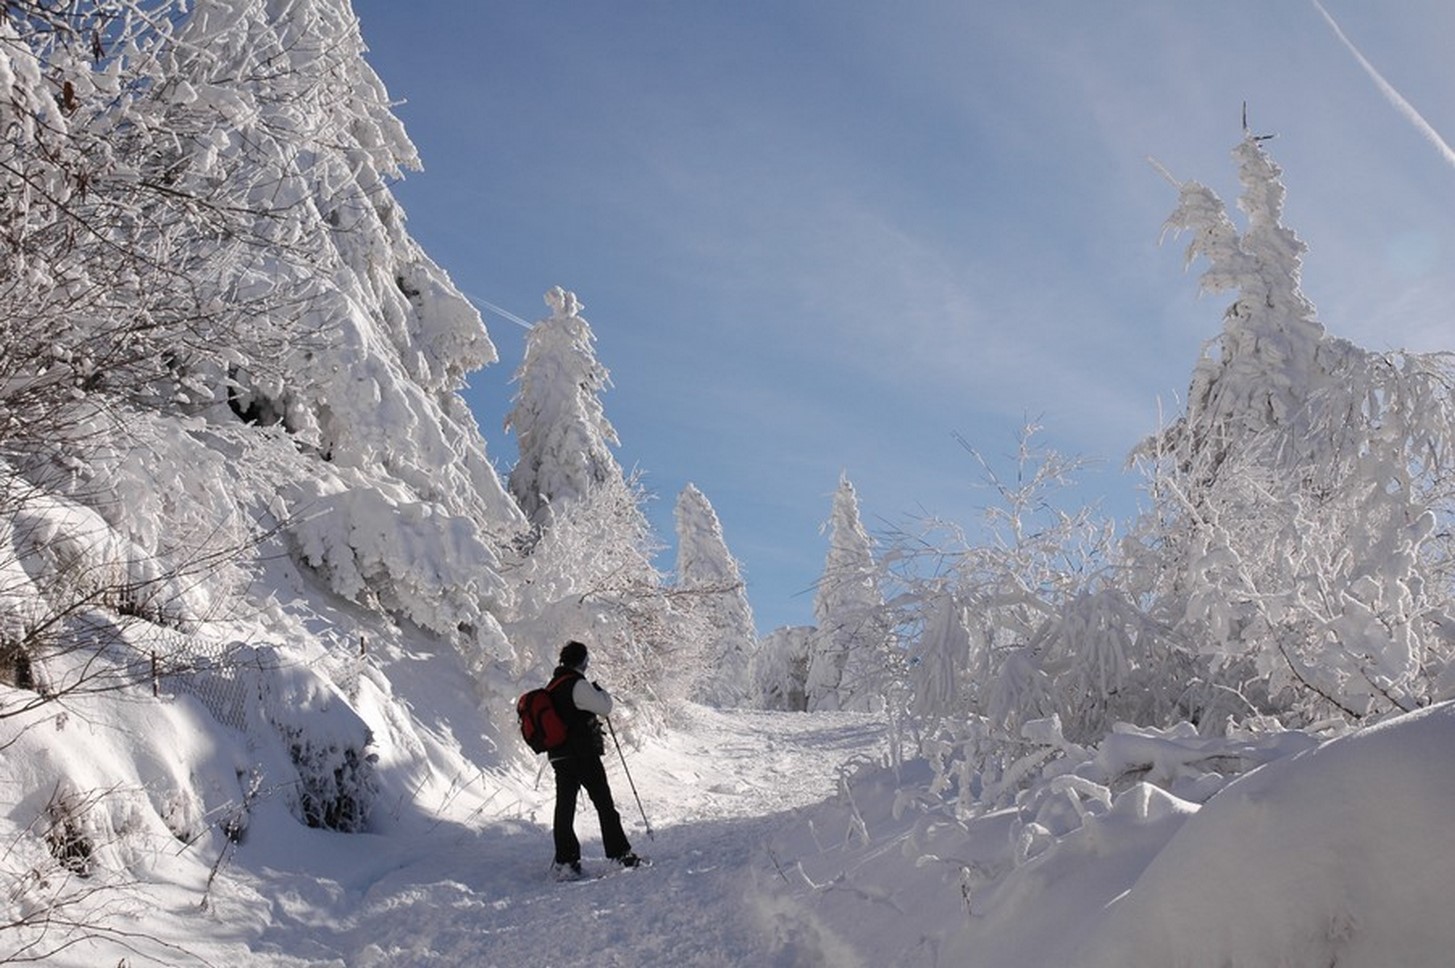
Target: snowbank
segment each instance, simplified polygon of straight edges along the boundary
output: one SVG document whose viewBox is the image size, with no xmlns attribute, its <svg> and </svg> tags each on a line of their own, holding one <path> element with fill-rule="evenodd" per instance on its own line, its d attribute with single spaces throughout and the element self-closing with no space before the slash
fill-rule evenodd
<svg viewBox="0 0 1455 968">
<path fill-rule="evenodd" d="M 1374 966 L 1447 964 L 1455 951 L 1455 923 L 1448 919 L 1448 900 L 1455 885 L 1455 829 L 1449 810 L 1455 799 L 1455 705 L 1446 703 L 1328 743 L 1315 750 L 1276 761 L 1231 784 L 1189 820 L 1106 913 L 1075 963 L 1090 968 L 1154 964 L 1191 968 L 1232 964 L 1245 968 L 1304 965 Z"/>
<path fill-rule="evenodd" d="M 844 784 L 838 797 L 783 827 L 770 841 L 781 897 L 758 904 L 871 964 L 967 966 L 971 968 L 1179 968 L 1446 965 L 1455 949 L 1455 924 L 1441 913 L 1455 885 L 1455 833 L 1448 807 L 1455 799 L 1455 704 L 1444 704 L 1309 748 L 1306 734 L 1272 734 L 1247 755 L 1272 760 L 1227 783 L 1201 805 L 1148 782 L 1135 782 L 1114 797 L 1108 809 L 1094 803 L 1078 825 L 1058 837 L 1040 830 L 1034 851 L 1024 850 L 1044 798 L 1028 795 L 1023 804 L 958 821 L 914 791 L 926 789 L 926 764 L 863 769 Z M 1118 734 L 1101 758 L 1116 765 L 1152 757 L 1166 766 L 1178 758 L 1175 738 Z M 1144 774 L 1176 786 L 1179 768 Z"/>
</svg>

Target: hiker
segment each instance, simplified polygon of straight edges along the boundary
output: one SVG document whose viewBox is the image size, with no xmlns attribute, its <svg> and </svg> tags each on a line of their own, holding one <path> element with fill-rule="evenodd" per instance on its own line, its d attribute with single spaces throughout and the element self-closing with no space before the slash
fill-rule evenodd
<svg viewBox="0 0 1455 968">
<path fill-rule="evenodd" d="M 554 868 L 560 877 L 581 876 L 580 845 L 574 830 L 575 809 L 579 791 L 584 787 L 597 812 L 606 856 L 625 867 L 636 867 L 643 862 L 632 850 L 615 806 L 602 759 L 604 739 L 599 716 L 608 716 L 613 708 L 612 696 L 584 675 L 589 663 L 588 649 L 582 642 L 572 640 L 561 649 L 552 683 L 566 676 L 575 681 L 561 683 L 550 691 L 557 711 L 566 724 L 568 733 L 566 743 L 548 753 L 555 775 L 556 799 L 554 818 Z"/>
</svg>

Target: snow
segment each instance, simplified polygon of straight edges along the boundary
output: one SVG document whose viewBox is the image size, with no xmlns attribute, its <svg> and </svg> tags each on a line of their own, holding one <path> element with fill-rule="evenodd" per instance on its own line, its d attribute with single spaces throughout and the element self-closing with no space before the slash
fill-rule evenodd
<svg viewBox="0 0 1455 968">
<path fill-rule="evenodd" d="M 1116 898 L 1088 941 L 1083 962 L 1092 967 L 1145 964 L 1155 957 L 1176 966 L 1383 965 L 1430 965 L 1447 962 L 1452 948 L 1445 904 L 1452 879 L 1445 863 L 1455 849 L 1455 831 L 1449 822 L 1449 805 L 1455 801 L 1455 747 L 1451 746 L 1455 707 L 1447 704 L 1335 740 L 1315 750 L 1279 760 L 1231 784 L 1184 824 L 1125 894 Z"/>
<path fill-rule="evenodd" d="M 1127 589 L 1070 582 L 1082 559 L 1052 566 L 1086 522 L 1077 514 L 980 559 L 989 577 L 978 599 L 938 575 L 917 629 L 908 595 L 890 602 L 848 478 L 836 494 L 814 628 L 779 629 L 749 658 L 707 633 L 752 627 L 745 595 L 712 620 L 679 612 L 656 570 L 640 492 L 610 454 L 617 437 L 597 397 L 610 383 L 574 293 L 549 291 L 510 420 L 523 456 L 504 487 L 458 388 L 496 353 L 478 313 L 407 233 L 388 183 L 419 161 L 370 67 L 347 0 L 203 0 L 143 33 L 157 44 L 96 71 L 57 46 L 42 63 L 8 18 L 0 27 L 0 115 L 16 122 L 0 153 L 34 170 L 7 210 L 21 228 L 42 228 L 49 205 L 135 204 L 128 181 L 155 176 L 250 220 L 260 190 L 280 207 L 248 233 L 207 229 L 178 201 L 175 248 L 114 268 L 43 246 L 6 264 L 25 287 L 12 294 L 1 407 L 7 434 L 0 502 L 0 963 L 312 966 L 517 965 L 964 965 L 982 968 L 1441 964 L 1455 948 L 1455 923 L 1442 917 L 1455 849 L 1455 704 L 1379 719 L 1432 701 L 1455 675 L 1415 619 L 1451 627 L 1420 550 L 1441 529 L 1409 455 L 1449 451 L 1448 381 L 1439 360 L 1373 355 L 1326 336 L 1297 287 L 1302 244 L 1282 226 L 1279 172 L 1252 139 L 1238 148 L 1250 228 L 1240 236 L 1216 196 L 1189 182 L 1172 227 L 1194 230 L 1206 289 L 1239 291 L 1219 348 L 1195 373 L 1187 416 L 1158 440 L 1214 461 L 1222 514 L 1151 542 L 1172 545 L 1164 623 L 1184 637 L 1159 653 Z M 550 877 L 552 781 L 513 733 L 513 697 L 540 680 L 564 637 L 589 641 L 600 680 L 618 696 L 608 770 L 634 845 L 656 864 L 619 872 L 601 857 L 591 807 L 578 811 L 593 880 L 563 884 Z M 1203 432 L 1254 418 L 1296 423 L 1301 465 L 1344 488 L 1312 524 L 1298 490 L 1280 492 L 1258 446 L 1202 454 Z M 742 583 L 710 505 L 695 488 L 685 491 L 680 593 Z M 1327 677 L 1295 703 L 1297 731 L 1223 681 L 1239 712 L 1177 697 L 1242 661 L 1238 688 Z M 730 706 L 750 683 L 770 710 L 721 709 L 680 700 L 705 664 L 720 666 L 715 701 Z M 132 313 L 190 320 L 194 305 L 157 281 L 199 284 L 206 325 L 117 330 Z M 143 338 L 119 392 L 94 383 L 100 346 Z M 1027 501 L 1064 468 L 1051 458 L 1012 500 Z M 79 136 L 64 152 L 35 141 L 40 126 Z M 51 73 L 102 99 L 50 92 Z M 63 288 L 105 294 L 56 307 Z M 176 254 L 186 271 L 147 274 Z"/>
<path fill-rule="evenodd" d="M 205 836 L 189 847 L 153 843 L 147 852 L 154 883 L 127 898 L 127 943 L 84 943 L 52 957 L 48 964 L 130 963 L 267 965 L 668 965 L 801 964 L 812 941 L 786 929 L 787 911 L 764 843 L 791 818 L 804 816 L 833 791 L 844 758 L 876 755 L 882 746 L 883 726 L 864 716 L 719 711 L 688 705 L 667 739 L 624 751 L 655 837 L 648 837 L 619 758 L 608 759 L 608 773 L 635 849 L 655 860 L 651 869 L 613 872 L 601 855 L 594 814 L 584 802 L 578 817 L 588 872 L 610 875 L 582 883 L 558 883 L 549 875 L 552 782 L 523 767 L 507 773 L 456 777 L 453 787 L 423 791 L 416 803 L 394 804 L 399 815 L 384 818 L 380 832 L 347 835 L 302 827 L 271 803 L 263 808 L 210 887 L 204 883 L 220 846 Z M 165 749 L 170 735 L 202 736 L 198 705 L 182 696 L 147 709 L 158 750 L 142 759 L 158 776 L 192 762 L 212 763 L 220 773 L 240 750 Z M 129 727 L 125 710 L 109 724 L 90 724 L 121 742 Z M 104 767 L 87 777 L 94 783 L 109 780 Z M 146 787 L 147 777 L 125 777 L 132 788 Z M 118 745 L 108 747 L 106 761 L 121 757 Z"/>
<path fill-rule="evenodd" d="M 611 755 L 607 768 L 634 847 L 655 861 L 648 870 L 620 871 L 601 858 L 594 815 L 584 804 L 578 818 L 590 881 L 558 884 L 549 874 L 551 782 L 522 761 L 510 769 L 426 777 L 409 797 L 390 798 L 370 832 L 347 834 L 304 827 L 276 799 L 264 797 L 241 844 L 206 835 L 198 804 L 157 797 L 166 780 L 221 788 L 248 758 L 245 743 L 220 743 L 199 703 L 181 695 L 153 703 L 104 704 L 63 723 L 41 718 L 17 742 L 49 751 L 31 761 L 6 751 L 17 807 L 36 810 L 55 792 L 40 780 L 56 734 L 85 734 L 89 757 L 69 763 L 78 796 L 86 783 L 127 791 L 108 811 L 111 844 L 99 859 L 145 873 L 140 883 L 89 878 L 126 937 L 83 942 L 49 958 L 48 965 L 228 964 L 265 966 L 550 965 L 960 965 L 982 968 L 1332 964 L 1375 967 L 1442 963 L 1455 938 L 1441 907 L 1455 881 L 1447 862 L 1455 843 L 1447 808 L 1455 797 L 1455 705 L 1442 705 L 1324 743 L 1275 744 L 1271 761 L 1228 784 L 1201 805 L 1141 781 L 1023 862 L 1013 857 L 1024 817 L 1013 807 L 956 821 L 908 791 L 923 788 L 931 772 L 923 760 L 887 767 L 883 722 L 868 714 L 737 711 L 684 705 L 665 735 L 623 750 L 653 835 L 649 838 L 620 760 Z M 6 823 L 6 865 L 42 863 Z M 359 707 L 372 719 L 398 700 L 367 689 Z M 170 817 L 177 831 L 149 829 L 151 811 Z M 378 766 L 387 774 L 408 758 L 393 750 Z"/>
</svg>

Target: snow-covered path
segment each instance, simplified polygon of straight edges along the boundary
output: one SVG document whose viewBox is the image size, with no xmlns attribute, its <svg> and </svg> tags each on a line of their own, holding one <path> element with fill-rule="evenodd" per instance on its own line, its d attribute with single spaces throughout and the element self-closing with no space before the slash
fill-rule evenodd
<svg viewBox="0 0 1455 968">
<path fill-rule="evenodd" d="M 619 760 L 608 759 L 614 793 L 635 847 L 655 861 L 650 870 L 610 872 L 599 880 L 562 884 L 549 880 L 551 778 L 543 777 L 534 802 L 519 804 L 516 819 L 497 819 L 470 826 L 443 823 L 416 837 L 355 836 L 356 850 L 319 852 L 337 859 L 335 870 L 305 872 L 263 866 L 235 872 L 235 902 L 269 900 L 266 927 L 247 943 L 253 964 L 300 966 L 516 965 L 723 965 L 800 963 L 792 941 L 773 928 L 772 894 L 781 883 L 763 843 L 796 812 L 832 796 L 841 763 L 880 751 L 883 723 L 858 715 L 725 712 L 689 706 L 666 741 L 627 754 L 632 774 L 656 836 L 649 840 Z M 588 871 L 607 872 L 593 810 L 584 801 L 577 820 Z"/>
<path fill-rule="evenodd" d="M 1002 809 L 963 822 L 905 805 L 934 780 L 924 760 L 857 771 L 843 788 L 836 782 L 846 761 L 881 757 L 882 726 L 867 717 L 686 710 L 667 737 L 628 754 L 657 837 L 647 840 L 618 764 L 613 782 L 636 845 L 656 860 L 654 867 L 564 885 L 550 880 L 549 782 L 532 791 L 529 775 L 479 774 L 376 802 L 377 833 L 348 835 L 303 827 L 274 793 L 257 799 L 251 831 L 210 877 L 221 836 L 188 842 L 134 828 L 108 846 L 146 878 L 76 879 L 82 901 L 60 913 L 105 929 L 68 943 L 63 922 L 48 926 L 49 966 L 259 966 L 263 968 L 378 968 L 400 966 L 765 966 L 1038 968 L 1065 966 L 1346 964 L 1354 968 L 1448 964 L 1454 934 L 1439 908 L 1452 889 L 1447 859 L 1455 853 L 1449 806 L 1455 799 L 1455 703 L 1445 703 L 1318 745 L 1279 743 L 1285 753 L 1232 781 L 1200 806 L 1143 782 L 1016 864 L 1024 813 Z M 605 871 L 590 810 L 577 821 L 591 866 Z M 12 853 L 31 842 L 13 833 Z M 121 706 L 164 713 L 170 706 Z"/>
</svg>

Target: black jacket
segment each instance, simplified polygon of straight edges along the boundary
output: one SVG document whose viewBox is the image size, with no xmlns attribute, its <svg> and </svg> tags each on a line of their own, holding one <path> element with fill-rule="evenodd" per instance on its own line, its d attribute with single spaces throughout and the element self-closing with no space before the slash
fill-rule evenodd
<svg viewBox="0 0 1455 968">
<path fill-rule="evenodd" d="M 564 679 L 550 691 L 555 708 L 567 727 L 567 742 L 549 753 L 549 759 L 553 761 L 575 757 L 601 757 L 604 752 L 604 732 L 599 718 L 594 712 L 577 708 L 572 695 L 577 684 L 585 678 L 579 670 L 559 665 L 553 673 L 552 681 Z"/>
</svg>

